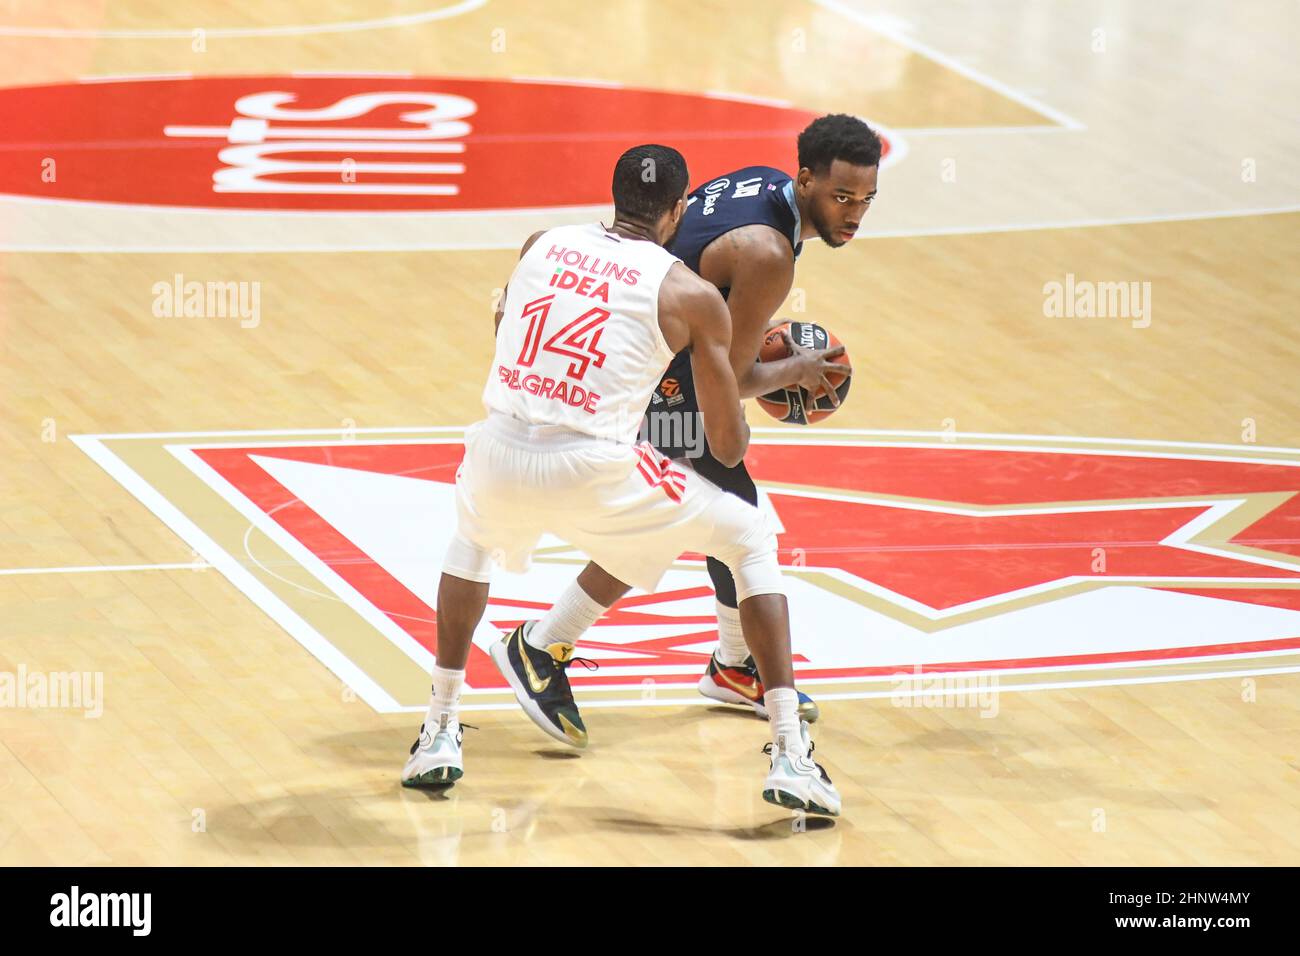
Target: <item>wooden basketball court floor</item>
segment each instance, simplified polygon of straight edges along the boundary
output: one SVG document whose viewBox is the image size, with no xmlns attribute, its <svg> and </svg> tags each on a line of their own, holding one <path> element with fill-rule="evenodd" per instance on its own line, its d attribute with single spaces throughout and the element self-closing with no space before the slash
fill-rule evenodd
<svg viewBox="0 0 1300 956">
<path fill-rule="evenodd" d="M 841 820 L 804 829 L 760 799 L 762 724 L 721 708 L 680 705 L 592 709 L 590 751 L 560 752 L 511 708 L 468 713 L 467 778 L 443 796 L 401 790 L 396 780 L 419 715 L 377 712 L 125 489 L 68 436 L 465 425 L 479 417 L 479 387 L 491 354 L 490 304 L 533 220 L 500 215 L 462 249 L 428 225 L 418 239 L 394 241 L 378 215 L 357 222 L 348 248 L 256 228 L 206 239 L 164 208 L 145 210 L 122 232 L 117 209 L 86 204 L 50 220 L 41 200 L 0 197 L 0 673 L 102 673 L 103 716 L 52 707 L 0 706 L 0 864 L 1300 864 L 1300 653 L 1278 654 L 1221 677 L 1209 666 L 1170 678 L 1002 693 L 996 718 L 967 707 L 904 708 L 886 698 L 826 699 L 815 737 L 847 804 Z M 837 252 L 811 241 L 796 270 L 800 306 L 847 342 L 858 374 L 835 428 L 1210 443 L 1222 454 L 1292 461 L 1299 446 L 1300 148 L 1300 87 L 1289 42 L 1300 30 L 1294 3 L 946 3 L 852 0 L 789 3 L 357 2 L 282 4 L 85 0 L 57 5 L 14 2 L 0 10 L 0 67 L 7 87 L 126 75 L 405 71 L 421 76 L 572 78 L 687 93 L 718 90 L 869 117 L 907 148 L 881 175 L 880 197 L 857 240 Z M 155 318 L 150 287 L 175 275 L 260 282 L 261 324 Z M 1044 285 L 1065 279 L 1149 283 L 1149 321 L 1046 314 Z M 1269 546 L 1280 577 L 1300 570 L 1296 539 Z M 562 178 L 564 168 L 521 172 Z M 191 35 L 211 26 L 200 52 Z"/>
</svg>

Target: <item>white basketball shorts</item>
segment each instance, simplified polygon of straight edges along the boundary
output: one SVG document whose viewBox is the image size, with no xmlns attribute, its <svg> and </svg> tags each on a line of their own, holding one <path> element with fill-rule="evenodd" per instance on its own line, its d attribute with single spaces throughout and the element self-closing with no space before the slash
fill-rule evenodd
<svg viewBox="0 0 1300 956">
<path fill-rule="evenodd" d="M 552 425 L 530 425 L 496 412 L 466 430 L 466 456 L 456 476 L 458 527 L 444 563 L 444 572 L 472 581 L 488 582 L 493 561 L 510 571 L 526 571 L 542 534 L 549 533 L 573 545 L 622 582 L 652 593 L 674 560 L 686 550 L 716 557 L 733 572 L 740 601 L 758 594 L 783 593 L 772 524 L 764 513 L 698 475 L 689 465 L 663 457 L 647 443 L 623 445 Z"/>
</svg>

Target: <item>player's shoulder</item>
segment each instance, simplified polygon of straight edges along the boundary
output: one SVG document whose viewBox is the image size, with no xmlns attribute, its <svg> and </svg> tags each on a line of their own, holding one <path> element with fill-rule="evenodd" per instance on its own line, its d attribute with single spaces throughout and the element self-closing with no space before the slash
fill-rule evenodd
<svg viewBox="0 0 1300 956">
<path fill-rule="evenodd" d="M 716 286 L 699 276 L 678 259 L 669 268 L 660 287 L 660 310 L 675 313 L 695 313 L 720 308 L 725 311 L 725 303 Z"/>
</svg>

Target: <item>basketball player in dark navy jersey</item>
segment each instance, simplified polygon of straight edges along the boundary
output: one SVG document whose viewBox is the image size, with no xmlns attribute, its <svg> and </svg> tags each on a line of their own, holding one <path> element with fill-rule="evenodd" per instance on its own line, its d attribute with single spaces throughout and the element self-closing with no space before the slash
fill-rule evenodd
<svg viewBox="0 0 1300 956">
<path fill-rule="evenodd" d="M 826 373 L 846 371 L 848 366 L 833 361 L 844 349 L 815 350 L 800 348 L 786 336 L 792 355 L 780 361 L 757 362 L 765 334 L 792 287 L 795 262 L 806 239 L 817 237 L 834 249 L 852 239 L 875 195 L 881 148 L 879 137 L 861 120 L 841 113 L 817 119 L 798 136 L 799 171 L 794 178 L 769 166 L 746 167 L 716 178 L 692 192 L 677 235 L 667 248 L 695 272 L 718 288 L 727 302 L 732 322 L 731 361 L 742 399 L 797 385 L 839 401 Z M 724 564 L 710 556 L 707 566 L 716 592 L 719 644 L 699 685 L 700 693 L 717 700 L 751 706 L 764 717 L 762 673 L 781 674 L 792 665 L 767 647 L 746 645 L 732 576 Z M 704 447 L 682 445 L 691 434 L 681 427 L 655 427 L 654 417 L 667 413 L 681 421 L 697 412 L 689 349 L 675 355 L 647 409 L 648 435 L 668 458 L 686 458 L 700 475 L 754 505 L 758 502 L 757 489 L 743 462 L 731 468 L 721 463 Z M 549 642 L 572 643 L 630 588 L 594 564 L 589 564 L 551 610 L 536 625 Z M 799 711 L 804 720 L 816 720 L 818 707 L 807 695 L 799 693 Z"/>
</svg>

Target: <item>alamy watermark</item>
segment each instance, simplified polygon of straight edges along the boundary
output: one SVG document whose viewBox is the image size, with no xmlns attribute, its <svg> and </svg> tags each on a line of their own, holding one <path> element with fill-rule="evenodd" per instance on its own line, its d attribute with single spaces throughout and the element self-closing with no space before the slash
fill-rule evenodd
<svg viewBox="0 0 1300 956">
<path fill-rule="evenodd" d="M 55 709 L 82 710 L 85 718 L 99 718 L 103 713 L 103 672 L 54 672 L 28 671 L 26 665 L 20 664 L 16 672 L 0 671 L 0 708 Z"/>
<path fill-rule="evenodd" d="M 148 892 L 82 892 L 78 885 L 72 885 L 69 891 L 53 894 L 50 899 L 51 912 L 49 918 L 52 927 L 122 927 L 131 929 L 133 936 L 148 936 L 151 931 L 151 913 L 152 895 Z"/>
<path fill-rule="evenodd" d="M 154 296 L 152 312 L 155 317 L 218 318 L 239 318 L 241 328 L 256 328 L 260 323 L 260 281 L 186 281 L 182 274 L 176 273 L 170 281 L 160 281 L 153 284 L 151 291 Z"/>
<path fill-rule="evenodd" d="M 921 665 L 914 665 L 911 673 L 901 672 L 891 675 L 894 686 L 890 698 L 892 706 L 904 708 L 978 708 L 981 718 L 992 718 L 997 716 L 999 709 L 998 679 L 996 675 L 962 675 L 946 674 L 928 675 L 923 672 Z"/>
<path fill-rule="evenodd" d="M 1087 280 L 1077 280 L 1073 273 L 1067 273 L 1063 282 L 1053 280 L 1045 283 L 1042 290 L 1044 296 L 1043 315 L 1050 318 L 1130 318 L 1132 328 L 1145 328 L 1151 325 L 1152 313 L 1151 282 L 1147 281 L 1095 282 Z"/>
<path fill-rule="evenodd" d="M 643 416 L 638 435 L 639 440 L 647 441 L 657 448 L 672 451 L 670 457 L 693 459 L 701 458 L 707 448 L 702 416 L 698 412 L 650 411 Z"/>
</svg>

